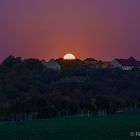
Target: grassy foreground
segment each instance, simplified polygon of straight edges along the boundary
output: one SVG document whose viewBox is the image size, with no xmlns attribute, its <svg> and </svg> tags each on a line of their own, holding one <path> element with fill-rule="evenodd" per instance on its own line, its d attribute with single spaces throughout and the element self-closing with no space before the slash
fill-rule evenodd
<svg viewBox="0 0 140 140">
<path fill-rule="evenodd" d="M 140 132 L 140 111 L 136 111 L 138 112 L 121 113 L 123 114 L 108 116 L 110 117 L 94 118 L 71 118 L 64 118 L 50 119 L 44 120 L 32 121 L 21 123 L 10 124 L 0 123 L 0 140 L 104 140 L 102 139 L 109 140 L 135 140 L 140 139 L 140 136 L 130 136 L 130 132 Z"/>
</svg>

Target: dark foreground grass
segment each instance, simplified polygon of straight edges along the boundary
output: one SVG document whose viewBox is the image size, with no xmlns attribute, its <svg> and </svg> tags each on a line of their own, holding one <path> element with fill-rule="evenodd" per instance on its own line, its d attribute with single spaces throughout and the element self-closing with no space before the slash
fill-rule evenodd
<svg viewBox="0 0 140 140">
<path fill-rule="evenodd" d="M 75 118 L 77 117 L 69 118 L 71 117 L 67 118 L 49 119 L 45 120 L 32 121 L 21 123 L 10 124 L 0 123 L 0 140 L 140 140 L 140 136 L 136 136 L 132 137 L 130 136 L 130 132 L 140 132 L 140 111 L 136 111 L 136 112 L 123 113 L 118 115 L 114 115 L 107 117 L 97 118 Z"/>
</svg>

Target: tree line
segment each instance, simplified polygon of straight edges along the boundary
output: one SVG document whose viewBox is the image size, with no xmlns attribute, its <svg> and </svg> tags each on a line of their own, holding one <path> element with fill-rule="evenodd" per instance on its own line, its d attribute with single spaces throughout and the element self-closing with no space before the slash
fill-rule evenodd
<svg viewBox="0 0 140 140">
<path fill-rule="evenodd" d="M 27 118 L 34 119 L 54 117 L 68 116 L 75 115 L 80 115 L 95 116 L 93 115 L 103 116 L 117 112 L 127 110 L 133 110 L 140 107 L 140 70 L 134 69 L 131 71 L 124 71 L 117 69 L 104 69 L 88 67 L 84 62 L 80 60 L 68 61 L 64 61 L 60 59 L 55 60 L 61 65 L 61 71 L 57 71 L 49 69 L 44 66 L 40 60 L 32 58 L 23 60 L 23 59 L 19 57 L 9 56 L 0 65 L 0 120 L 18 120 L 22 118 L 21 120 L 26 120 Z"/>
</svg>

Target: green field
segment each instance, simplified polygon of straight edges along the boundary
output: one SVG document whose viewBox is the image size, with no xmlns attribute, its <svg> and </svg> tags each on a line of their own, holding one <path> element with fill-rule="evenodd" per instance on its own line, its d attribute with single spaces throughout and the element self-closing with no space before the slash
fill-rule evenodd
<svg viewBox="0 0 140 140">
<path fill-rule="evenodd" d="M 22 123 L 0 123 L 0 140 L 135 140 L 140 139 L 140 136 L 136 136 L 132 137 L 130 136 L 130 132 L 140 132 L 140 111 L 135 111 L 137 112 L 132 112 L 124 113 L 116 115 L 112 115 L 107 117 L 94 117 L 86 118 L 88 117 L 79 118 L 74 117 L 64 118 L 50 119 L 34 121 L 30 121 Z"/>
</svg>

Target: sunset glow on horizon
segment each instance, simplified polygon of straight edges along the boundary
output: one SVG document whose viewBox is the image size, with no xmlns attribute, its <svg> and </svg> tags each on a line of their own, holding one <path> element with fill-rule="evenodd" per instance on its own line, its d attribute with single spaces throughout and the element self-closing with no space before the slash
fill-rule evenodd
<svg viewBox="0 0 140 140">
<path fill-rule="evenodd" d="M 133 56 L 140 60 L 140 15 L 139 17 L 140 9 L 140 0 L 115 0 L 117 1 L 109 0 L 73 0 L 69 1 L 63 0 L 46 0 L 48 1 L 40 0 L 26 0 L 22 1 L 16 0 L 2 0 L 0 3 L 0 15 L 1 19 L 0 26 L 0 61 L 10 55 L 20 56 L 24 58 L 34 58 L 45 59 L 58 58 L 62 56 L 66 52 L 74 52 L 77 58 L 82 59 L 86 58 L 91 57 L 98 59 L 111 60 L 117 57 L 122 58 L 130 58 L 128 57 Z"/>
<path fill-rule="evenodd" d="M 67 53 L 69 54 L 65 54 L 63 58 L 65 60 L 75 60 L 76 58 L 77 57 L 73 54 Z"/>
</svg>

